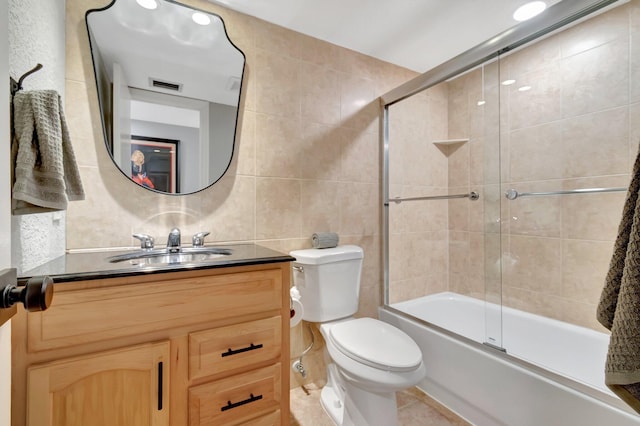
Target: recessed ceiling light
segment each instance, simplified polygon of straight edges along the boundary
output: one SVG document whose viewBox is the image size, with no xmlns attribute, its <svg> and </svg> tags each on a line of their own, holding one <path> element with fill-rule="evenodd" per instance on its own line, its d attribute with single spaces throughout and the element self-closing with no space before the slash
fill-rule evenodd
<svg viewBox="0 0 640 426">
<path fill-rule="evenodd" d="M 157 8 L 158 6 L 156 0 L 136 0 L 139 5 L 144 8 L 152 10 Z"/>
<path fill-rule="evenodd" d="M 517 89 L 522 92 L 527 91 L 531 89 L 531 86 L 525 85 L 526 86 L 522 86 Z"/>
<path fill-rule="evenodd" d="M 506 86 L 514 84 L 516 81 L 512 79 L 507 79 L 509 80 L 504 80 L 501 84 Z"/>
<path fill-rule="evenodd" d="M 211 21 L 210 17 L 207 15 L 203 13 L 199 12 L 195 12 L 194 14 L 193 12 L 192 18 L 194 22 L 200 25 L 208 25 Z"/>
<path fill-rule="evenodd" d="M 513 15 L 513 19 L 517 21 L 525 21 L 534 17 L 542 12 L 546 9 L 546 3 L 542 1 L 534 1 L 525 4 L 521 6 L 515 11 Z"/>
</svg>

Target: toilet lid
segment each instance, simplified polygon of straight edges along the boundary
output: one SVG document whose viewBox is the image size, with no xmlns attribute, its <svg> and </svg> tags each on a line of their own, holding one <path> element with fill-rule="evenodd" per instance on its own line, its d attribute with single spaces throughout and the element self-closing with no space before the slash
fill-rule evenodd
<svg viewBox="0 0 640 426">
<path fill-rule="evenodd" d="M 411 371 L 417 368 L 422 360 L 422 354 L 416 343 L 404 332 L 384 322 L 371 318 L 360 318 L 339 323 L 332 326 L 329 333 L 332 342 L 342 353 L 355 360 L 375 368 L 391 371 Z"/>
</svg>

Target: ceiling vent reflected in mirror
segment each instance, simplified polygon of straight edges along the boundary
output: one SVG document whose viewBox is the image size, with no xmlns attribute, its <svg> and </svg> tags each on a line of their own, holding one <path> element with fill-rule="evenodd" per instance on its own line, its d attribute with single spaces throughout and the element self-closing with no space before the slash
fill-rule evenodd
<svg viewBox="0 0 640 426">
<path fill-rule="evenodd" d="M 159 88 L 164 89 L 180 92 L 182 88 L 182 84 L 177 83 L 173 83 L 156 79 L 150 78 L 150 83 L 151 87 Z"/>
<path fill-rule="evenodd" d="M 88 10 L 86 17 L 106 146 L 115 165 L 134 182 L 156 192 L 175 194 L 190 194 L 204 189 L 218 181 L 228 171 L 233 155 L 246 56 L 228 37 L 224 22 L 220 16 L 169 0 L 155 0 L 156 9 L 147 9 L 130 0 L 113 0 L 107 8 Z M 173 111 L 168 114 L 159 111 Z"/>
</svg>

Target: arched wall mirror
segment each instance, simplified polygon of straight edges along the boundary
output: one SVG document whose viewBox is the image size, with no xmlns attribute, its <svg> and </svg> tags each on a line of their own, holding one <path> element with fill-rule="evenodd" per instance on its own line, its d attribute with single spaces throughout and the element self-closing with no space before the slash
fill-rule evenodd
<svg viewBox="0 0 640 426">
<path fill-rule="evenodd" d="M 229 39 L 222 19 L 217 15 L 192 8 L 170 0 L 114 0 L 108 7 L 88 11 L 86 17 L 106 145 L 115 165 L 135 183 L 158 192 L 173 194 L 187 194 L 199 191 L 211 185 L 221 178 L 229 167 L 233 154 L 245 60 L 244 54 Z"/>
</svg>

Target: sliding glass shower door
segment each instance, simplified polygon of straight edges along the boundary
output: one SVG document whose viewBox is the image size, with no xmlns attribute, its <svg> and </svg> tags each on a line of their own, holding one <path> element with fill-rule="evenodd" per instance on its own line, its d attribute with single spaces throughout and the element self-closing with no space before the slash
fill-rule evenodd
<svg viewBox="0 0 640 426">
<path fill-rule="evenodd" d="M 500 107 L 499 62 L 497 58 L 387 107 L 386 175 L 389 183 L 385 206 L 388 241 L 387 298 L 389 305 L 411 310 L 426 321 L 476 341 L 502 347 L 501 310 L 500 165 Z"/>
<path fill-rule="evenodd" d="M 503 152 L 501 186 L 503 204 L 502 227 L 502 293 L 504 306 L 535 315 L 539 322 L 552 323 L 559 327 L 577 327 L 576 333 L 585 334 L 606 331 L 596 321 L 596 308 L 605 281 L 632 167 L 638 148 L 638 132 L 632 116 L 637 115 L 640 96 L 634 94 L 638 52 L 629 47 L 635 45 L 637 34 L 637 2 L 612 9 L 534 43 L 530 43 L 500 58 L 501 121 Z M 577 343 L 561 339 L 543 350 L 526 351 L 518 340 L 525 333 L 535 339 L 530 331 L 522 330 L 512 320 L 504 319 L 504 346 L 510 354 L 555 371 L 559 368 L 551 363 L 569 353 Z M 579 363 L 569 361 L 565 375 L 570 376 Z M 588 349 L 590 356 L 607 348 Z"/>
<path fill-rule="evenodd" d="M 383 198 L 385 281 L 385 306 L 477 343 L 503 351 L 522 364 L 573 384 L 580 383 L 606 394 L 602 372 L 609 337 L 596 319 L 596 308 L 605 280 L 632 170 L 639 147 L 640 127 L 634 118 L 640 114 L 640 50 L 636 48 L 640 25 L 639 3 L 635 1 L 606 9 L 603 3 L 560 2 L 544 24 L 516 27 L 384 95 L 384 171 Z"/>
</svg>

